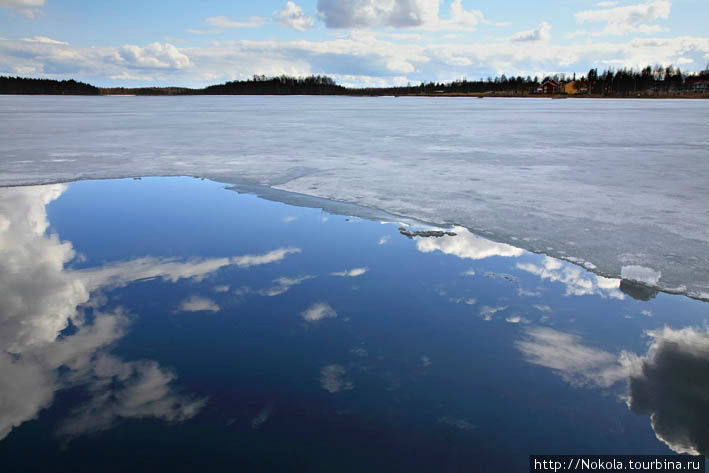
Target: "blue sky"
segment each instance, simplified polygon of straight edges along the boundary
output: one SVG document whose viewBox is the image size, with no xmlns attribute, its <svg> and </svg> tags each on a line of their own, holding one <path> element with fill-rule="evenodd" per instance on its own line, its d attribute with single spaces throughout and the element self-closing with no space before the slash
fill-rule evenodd
<svg viewBox="0 0 709 473">
<path fill-rule="evenodd" d="M 384 85 L 480 78 L 502 74 L 530 76 L 558 73 L 585 73 L 590 67 L 641 67 L 649 64 L 674 65 L 688 71 L 703 70 L 709 62 L 709 3 L 705 0 L 596 1 L 568 0 L 553 2 L 446 0 L 266 0 L 261 2 L 152 0 L 114 2 L 59 0 L 0 0 L 0 74 L 55 78 L 75 78 L 103 86 L 120 85 L 136 86 L 153 85 L 200 86 L 259 75 L 325 74 L 348 86 Z"/>
</svg>

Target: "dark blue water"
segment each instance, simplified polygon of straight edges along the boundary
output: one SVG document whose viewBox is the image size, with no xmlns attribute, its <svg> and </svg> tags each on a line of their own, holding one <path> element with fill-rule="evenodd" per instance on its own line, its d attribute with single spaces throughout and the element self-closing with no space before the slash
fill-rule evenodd
<svg viewBox="0 0 709 473">
<path fill-rule="evenodd" d="M 243 471 L 526 471 L 530 454 L 627 454 L 708 453 L 709 449 L 709 306 L 705 303 L 597 276 L 578 266 L 479 238 L 456 226 L 456 236 L 407 238 L 398 231 L 399 224 L 369 221 L 268 201 L 229 190 L 217 183 L 187 178 L 154 178 L 139 180 L 84 181 L 67 185 L 0 189 L 0 305 L 0 465 L 8 472 Z"/>
</svg>

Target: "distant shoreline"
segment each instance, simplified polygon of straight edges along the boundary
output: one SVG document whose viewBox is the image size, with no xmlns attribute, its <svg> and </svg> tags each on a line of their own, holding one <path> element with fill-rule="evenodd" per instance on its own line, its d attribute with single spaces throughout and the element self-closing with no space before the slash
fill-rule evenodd
<svg viewBox="0 0 709 473">
<path fill-rule="evenodd" d="M 470 81 L 464 79 L 445 83 L 430 82 L 413 85 L 386 87 L 353 88 L 340 85 L 328 76 L 295 77 L 283 76 L 272 77 L 256 76 L 252 79 L 233 81 L 199 88 L 175 87 L 99 87 L 71 79 L 67 80 L 42 79 L 0 76 L 0 95 L 65 95 L 88 96 L 195 96 L 218 95 L 267 95 L 278 96 L 301 95 L 305 96 L 418 97 L 450 97 L 473 98 L 499 97 L 504 98 L 621 98 L 684 99 L 709 98 L 709 70 L 694 74 L 687 74 L 672 68 L 654 70 L 648 67 L 641 71 L 629 70 L 607 70 L 600 75 L 596 69 L 590 70 L 587 76 L 569 78 L 559 75 L 544 78 L 540 81 L 538 77 L 507 77 L 503 75 L 494 79 Z"/>
<path fill-rule="evenodd" d="M 591 94 L 578 95 L 513 94 L 477 94 L 473 93 L 467 94 L 462 93 L 422 94 L 401 94 L 397 95 L 387 94 L 357 94 L 353 93 L 335 94 L 246 94 L 155 94 L 62 94 L 5 93 L 0 92 L 0 96 L 9 97 L 13 96 L 24 97 L 55 97 L 59 96 L 70 97 L 161 97 L 169 98 L 186 97 L 221 97 L 238 96 L 291 97 L 296 96 L 315 97 L 319 96 L 326 97 L 342 97 L 363 98 L 367 97 L 414 98 L 418 97 L 433 98 L 475 98 L 479 99 L 488 98 L 550 99 L 630 99 L 639 100 L 643 99 L 656 100 L 709 100 L 709 94 L 695 95 L 697 94 L 659 96 L 643 95 L 638 96 L 628 95 L 605 95 Z"/>
</svg>

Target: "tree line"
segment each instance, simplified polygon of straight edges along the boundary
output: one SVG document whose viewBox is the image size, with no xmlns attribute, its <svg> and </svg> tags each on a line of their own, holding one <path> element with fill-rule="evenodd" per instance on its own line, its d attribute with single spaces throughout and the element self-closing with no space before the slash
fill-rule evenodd
<svg viewBox="0 0 709 473">
<path fill-rule="evenodd" d="M 0 76 L 0 94 L 27 95 L 100 95 L 101 91 L 99 88 L 89 84 L 72 80 L 64 80 L 38 79 Z"/>
<path fill-rule="evenodd" d="M 370 88 L 349 88 L 339 85 L 330 77 L 319 75 L 304 77 L 292 77 L 288 76 L 268 77 L 259 74 L 248 80 L 232 81 L 199 89 L 174 87 L 110 88 L 99 88 L 86 83 L 69 80 L 36 79 L 0 76 L 0 94 L 130 95 L 357 95 L 425 95 L 448 94 L 454 95 L 481 94 L 526 95 L 540 93 L 541 85 L 546 81 L 554 81 L 559 84 L 574 82 L 583 93 L 596 96 L 665 96 L 695 94 L 708 95 L 709 68 L 698 73 L 690 74 L 672 66 L 648 66 L 640 70 L 630 69 L 607 69 L 600 73 L 596 67 L 579 77 L 561 74 L 545 77 L 500 76 L 477 80 L 464 79 L 448 82 L 422 82 L 417 85 Z"/>
<path fill-rule="evenodd" d="M 705 70 L 698 73 L 690 74 L 681 71 L 680 68 L 655 66 L 648 66 L 640 70 L 622 68 L 617 70 L 609 69 L 599 73 L 597 68 L 590 69 L 587 74 L 582 76 L 559 74 L 543 77 L 501 76 L 473 81 L 465 79 L 448 82 L 431 82 L 397 87 L 357 89 L 361 93 L 369 93 L 373 95 L 381 95 L 488 94 L 525 95 L 539 93 L 543 82 L 549 80 L 561 85 L 571 82 L 579 84 L 587 94 L 605 96 L 653 96 L 702 92 L 706 94 L 709 90 L 701 87 L 702 81 L 709 81 L 709 65 Z"/>
</svg>

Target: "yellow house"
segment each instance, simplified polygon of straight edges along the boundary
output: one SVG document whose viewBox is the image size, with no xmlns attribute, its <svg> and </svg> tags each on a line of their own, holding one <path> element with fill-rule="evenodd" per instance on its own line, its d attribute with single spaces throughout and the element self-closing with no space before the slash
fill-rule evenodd
<svg viewBox="0 0 709 473">
<path fill-rule="evenodd" d="M 565 84 L 564 88 L 564 92 L 569 95 L 573 95 L 581 93 L 588 93 L 588 83 L 584 81 L 572 81 Z"/>
</svg>

